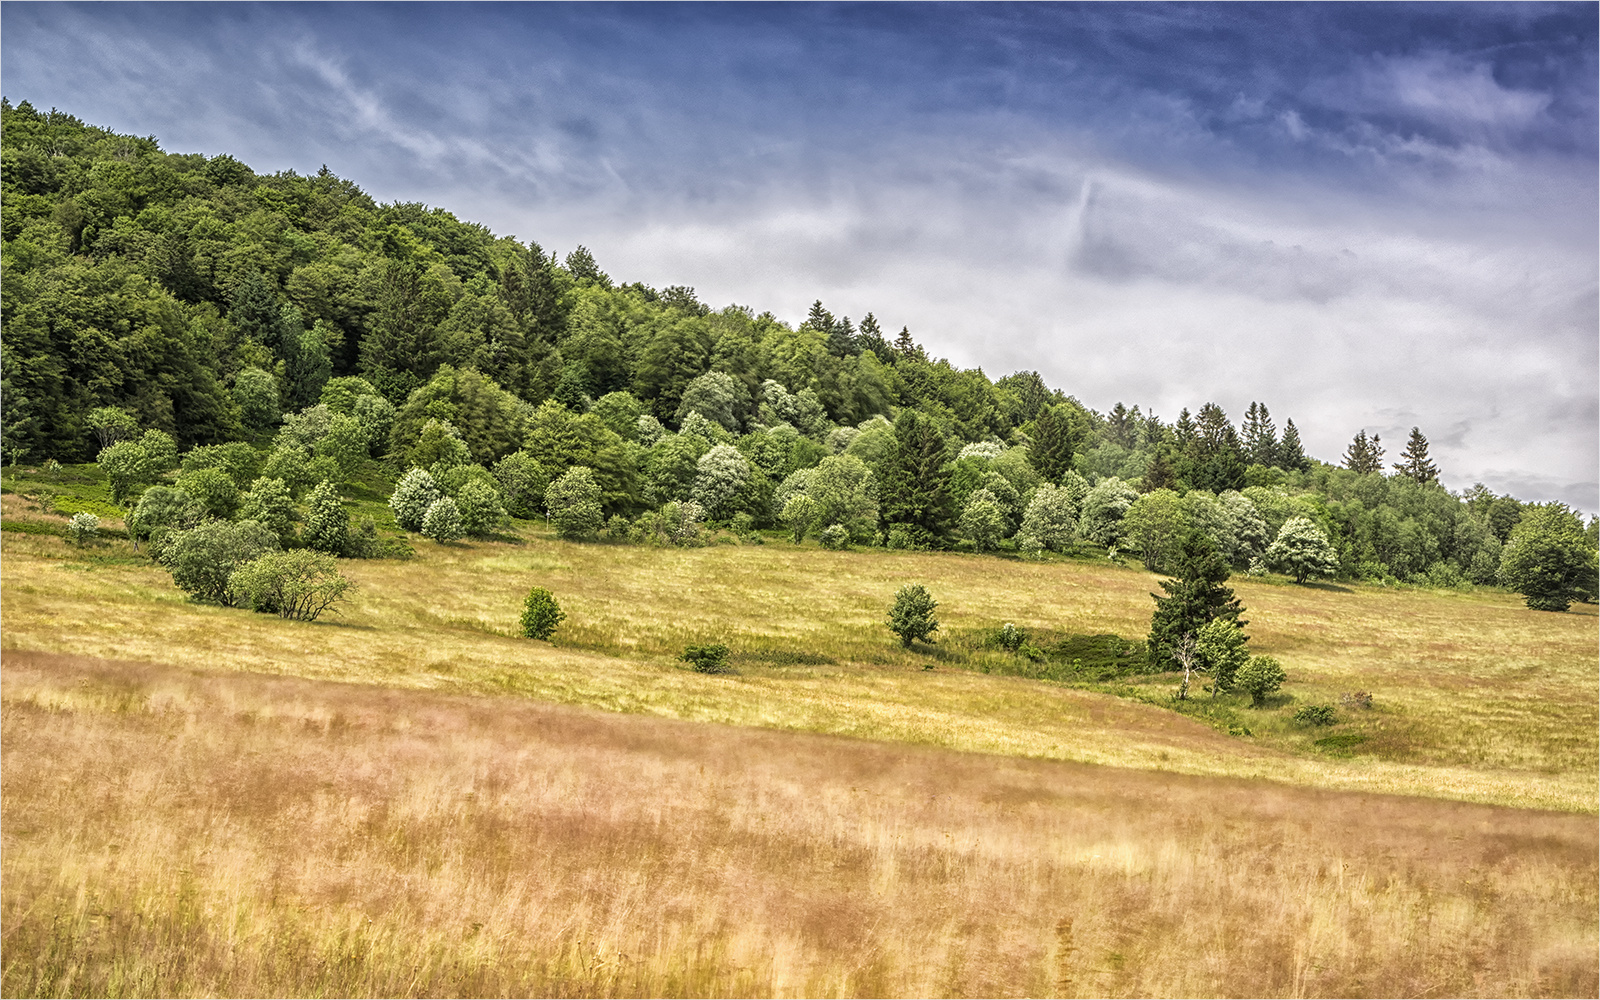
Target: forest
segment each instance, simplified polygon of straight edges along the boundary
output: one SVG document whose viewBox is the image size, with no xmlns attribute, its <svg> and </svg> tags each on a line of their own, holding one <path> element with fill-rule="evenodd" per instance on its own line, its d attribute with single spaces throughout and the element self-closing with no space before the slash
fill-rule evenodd
<svg viewBox="0 0 1600 1000">
<path fill-rule="evenodd" d="M 1098 412 L 1030 371 L 994 378 L 929 355 L 910 332 L 869 313 L 855 322 L 815 302 L 798 327 L 747 306 L 710 307 L 683 285 L 658 289 L 611 278 L 584 246 L 559 255 L 420 204 L 382 204 L 332 172 L 259 174 L 233 157 L 164 153 L 155 137 L 125 136 L 7 99 L 0 105 L 5 289 L 1 346 L 4 462 L 47 468 L 97 462 L 134 538 L 153 542 L 209 519 L 255 521 L 285 546 L 350 557 L 403 553 L 378 523 L 351 524 L 340 499 L 379 489 L 398 527 L 438 539 L 491 534 L 509 518 L 549 517 L 565 537 L 689 545 L 710 525 L 753 541 L 772 529 L 825 545 L 1109 555 L 1168 572 L 1197 532 L 1238 572 L 1443 587 L 1508 586 L 1550 611 L 1595 598 L 1596 523 L 1559 504 L 1525 503 L 1478 485 L 1457 495 L 1442 485 L 1420 428 L 1396 456 L 1362 429 L 1333 464 L 1305 455 L 1297 425 L 1254 401 L 1238 422 L 1212 401 L 1166 420 L 1136 404 Z"/>
</svg>

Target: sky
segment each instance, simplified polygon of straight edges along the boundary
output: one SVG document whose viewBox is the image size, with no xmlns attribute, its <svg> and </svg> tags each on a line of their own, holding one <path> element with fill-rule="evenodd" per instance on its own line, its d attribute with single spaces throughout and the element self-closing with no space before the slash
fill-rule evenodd
<svg viewBox="0 0 1600 1000">
<path fill-rule="evenodd" d="M 870 311 L 891 334 L 904 326 L 933 353 L 995 376 L 1031 369 L 1096 410 L 1134 403 L 1167 419 L 1214 400 L 1239 421 L 1251 400 L 1296 423 L 1311 455 L 1336 463 L 1357 430 L 1380 434 L 1393 462 L 1419 425 L 1446 482 L 1600 511 L 1600 207 L 1596 4 L 1044 4 L 1004 5 L 44 4 L 0 3 L 0 88 L 13 103 L 27 100 L 120 132 L 155 136 L 169 152 L 232 153 L 260 173 L 328 167 L 382 201 L 422 202 L 562 254 L 582 243 L 615 280 L 691 286 L 713 307 L 736 302 L 799 323 L 813 299 L 857 320 Z"/>
</svg>

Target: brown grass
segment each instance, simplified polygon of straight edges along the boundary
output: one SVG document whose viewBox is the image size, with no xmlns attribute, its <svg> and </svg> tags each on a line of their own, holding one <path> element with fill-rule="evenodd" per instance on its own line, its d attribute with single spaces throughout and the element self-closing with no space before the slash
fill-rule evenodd
<svg viewBox="0 0 1600 1000">
<path fill-rule="evenodd" d="M 1597 989 L 1597 838 L 1594 817 L 1033 760 L 599 712 L 512 699 L 189 670 L 8 650 L 0 686 L 2 991 L 7 995 L 1185 995 L 1594 996 Z"/>
</svg>

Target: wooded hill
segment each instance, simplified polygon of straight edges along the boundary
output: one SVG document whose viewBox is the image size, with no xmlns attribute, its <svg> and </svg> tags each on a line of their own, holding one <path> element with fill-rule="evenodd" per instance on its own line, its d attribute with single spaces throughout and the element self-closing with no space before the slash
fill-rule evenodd
<svg viewBox="0 0 1600 1000">
<path fill-rule="evenodd" d="M 1359 434 L 1339 467 L 1306 457 L 1292 419 L 1280 431 L 1265 405 L 1253 403 L 1239 427 L 1211 402 L 1168 423 L 1135 405 L 1097 413 L 1029 371 L 995 379 L 929 356 L 905 327 L 891 335 L 875 316 L 836 317 L 818 301 L 798 327 L 743 305 L 711 309 L 690 289 L 615 282 L 582 246 L 562 257 L 420 204 L 381 204 L 333 173 L 259 175 L 233 157 L 164 153 L 155 139 L 114 134 L 59 112 L 0 104 L 3 210 L 3 444 L 6 462 L 86 462 L 147 430 L 162 431 L 194 465 L 217 464 L 210 446 L 249 441 L 257 458 L 227 465 L 241 490 L 263 477 L 281 479 L 296 497 L 323 478 L 338 483 L 363 462 L 382 461 L 392 482 L 413 465 L 431 471 L 448 493 L 476 480 L 493 486 L 512 515 L 544 514 L 546 486 L 577 466 L 591 469 L 615 533 L 667 503 L 695 501 L 711 520 L 832 533 L 836 543 L 1070 550 L 1082 544 L 1124 549 L 1160 569 L 1183 531 L 1201 528 L 1237 567 L 1258 565 L 1290 521 L 1307 520 L 1332 548 L 1311 574 L 1489 585 L 1526 505 L 1478 486 L 1457 497 L 1440 486 L 1420 431 L 1391 471 L 1378 441 Z M 127 473 L 124 504 L 179 462 Z"/>
</svg>

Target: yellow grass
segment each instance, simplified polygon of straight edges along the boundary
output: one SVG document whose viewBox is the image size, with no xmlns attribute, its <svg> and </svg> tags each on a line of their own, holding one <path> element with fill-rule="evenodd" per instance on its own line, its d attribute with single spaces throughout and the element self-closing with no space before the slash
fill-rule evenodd
<svg viewBox="0 0 1600 1000">
<path fill-rule="evenodd" d="M 537 535 L 520 544 L 420 545 L 417 561 L 345 563 L 358 586 L 354 603 L 339 617 L 310 625 L 187 603 L 160 569 L 121 555 L 120 541 L 83 556 L 53 537 L 7 535 L 4 544 L 4 647 L 173 663 L 205 671 L 249 671 L 442 690 L 514 693 L 542 700 L 696 720 L 852 735 L 986 752 L 1216 775 L 1263 777 L 1302 785 L 1428 795 L 1500 804 L 1595 812 L 1597 805 L 1596 617 L 1591 606 L 1563 615 L 1527 611 L 1513 595 L 1434 593 L 1359 587 L 1320 590 L 1237 579 L 1256 649 L 1284 660 L 1293 702 L 1268 712 L 1242 711 L 1258 738 L 1229 737 L 1171 712 L 1102 694 L 962 669 L 936 646 L 902 652 L 881 622 L 894 590 L 909 580 L 925 583 L 940 601 L 945 635 L 1011 621 L 1027 627 L 1139 637 L 1146 630 L 1155 578 L 1141 571 L 1086 563 L 1035 563 L 949 554 L 826 551 L 780 544 L 678 550 L 567 544 Z M 1295 704 L 1371 690 L 1377 710 L 1354 721 L 1369 741 L 1349 758 L 1319 753 L 1287 718 Z M 534 583 L 554 590 L 569 615 L 552 645 L 513 637 L 522 597 Z M 686 644 L 713 641 L 733 646 L 743 677 L 704 677 L 683 671 L 674 658 Z"/>
<path fill-rule="evenodd" d="M 1 682 L 4 995 L 1173 995 L 1594 996 L 1597 988 L 1596 824 L 1588 816 L 961 753 L 932 748 L 695 723 L 488 697 L 112 662 L 11 650 Z"/>
</svg>

